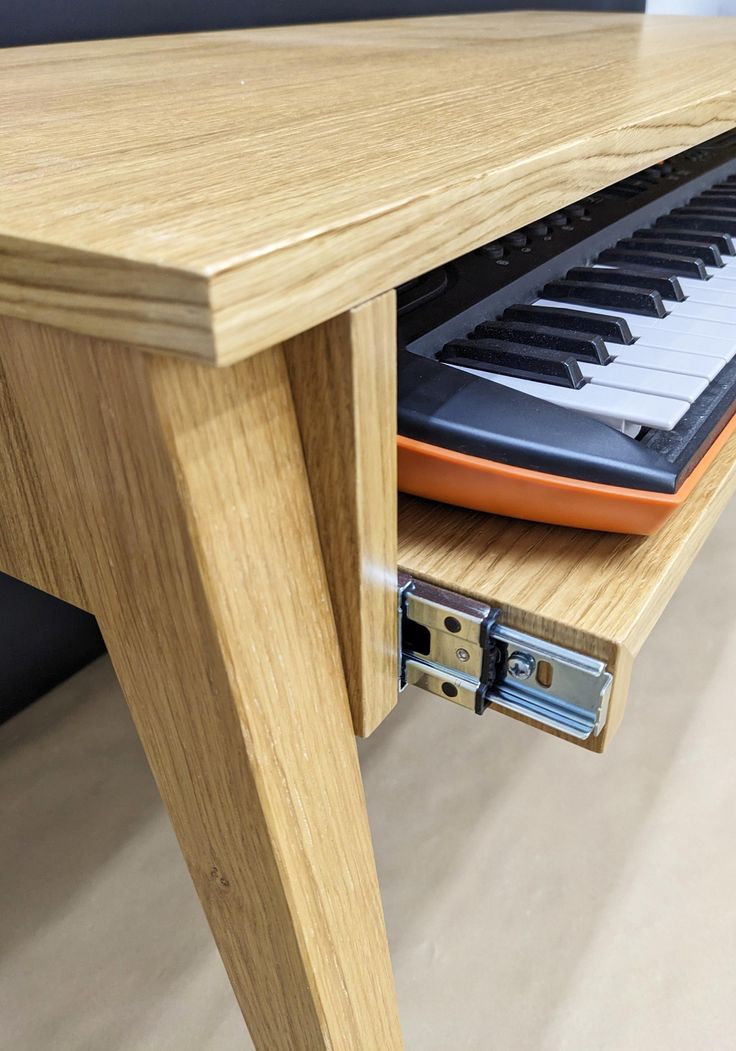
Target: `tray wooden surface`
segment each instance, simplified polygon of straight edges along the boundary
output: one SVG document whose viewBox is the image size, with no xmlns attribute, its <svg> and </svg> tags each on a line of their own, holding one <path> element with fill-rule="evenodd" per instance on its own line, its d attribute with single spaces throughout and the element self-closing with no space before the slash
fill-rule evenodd
<svg viewBox="0 0 736 1051">
<path fill-rule="evenodd" d="M 587 742 L 587 747 L 601 752 L 620 723 L 628 690 L 631 664 L 736 487 L 736 435 L 729 440 L 682 508 L 652 537 L 636 537 L 550 526 L 477 513 L 405 496 L 399 500 L 399 567 L 419 578 L 502 608 L 509 625 L 607 661 L 615 679 L 607 725 L 599 736 Z M 683 640 L 674 640 L 673 655 Z"/>
<path fill-rule="evenodd" d="M 218 363 L 230 363 L 309 328 L 431 267 L 660 159 L 736 125 L 736 20 L 666 18 L 602 13 L 514 12 L 100 41 L 5 50 L 0 61 L 0 313 Z"/>
</svg>

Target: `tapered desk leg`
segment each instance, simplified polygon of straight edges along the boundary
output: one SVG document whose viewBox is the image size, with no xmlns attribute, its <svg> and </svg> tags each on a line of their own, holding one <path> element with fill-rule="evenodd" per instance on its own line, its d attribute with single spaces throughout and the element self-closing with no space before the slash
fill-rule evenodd
<svg viewBox="0 0 736 1051">
<path fill-rule="evenodd" d="M 374 863 L 345 685 L 286 370 L 280 350 L 267 351 L 227 370 L 213 370 L 19 322 L 6 322 L 2 360 L 41 468 L 64 518 L 64 528 L 160 789 L 258 1051 L 397 1051 L 402 1045 Z"/>
</svg>

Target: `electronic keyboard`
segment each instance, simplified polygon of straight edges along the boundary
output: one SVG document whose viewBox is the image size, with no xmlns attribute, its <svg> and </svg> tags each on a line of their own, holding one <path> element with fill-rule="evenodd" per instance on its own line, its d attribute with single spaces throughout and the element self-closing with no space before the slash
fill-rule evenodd
<svg viewBox="0 0 736 1051">
<path fill-rule="evenodd" d="M 399 487 L 406 492 L 470 508 L 563 525 L 636 534 L 651 534 L 681 505 L 736 426 L 736 140 L 735 131 L 680 154 L 511 233 L 401 286 L 397 291 L 399 335 L 398 406 Z"/>
</svg>

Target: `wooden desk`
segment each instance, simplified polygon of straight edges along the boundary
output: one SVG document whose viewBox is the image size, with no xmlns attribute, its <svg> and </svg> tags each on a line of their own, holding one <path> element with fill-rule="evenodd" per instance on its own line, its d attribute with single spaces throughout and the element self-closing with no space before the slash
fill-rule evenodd
<svg viewBox="0 0 736 1051">
<path fill-rule="evenodd" d="M 517 13 L 86 43 L 7 51 L 0 67 L 0 315 L 1 569 L 95 612 L 256 1047 L 270 1051 L 393 1051 L 402 1045 L 353 731 L 368 733 L 396 704 L 395 571 L 394 286 L 434 265 L 736 124 L 735 22 L 614 15 Z M 736 450 L 726 448 L 699 499 L 669 532 L 669 557 L 653 562 L 664 547 L 516 524 L 408 502 L 403 509 L 402 563 L 418 576 L 455 582 L 557 632 L 584 633 L 625 667 L 637 625 L 651 622 L 733 484 Z M 565 609 L 536 587 L 527 567 L 531 563 L 556 578 L 574 562 L 578 592 Z M 614 565 L 617 574 L 642 574 L 636 602 L 597 601 Z M 493 563 L 485 577 L 476 556 L 491 551 Z M 587 569 L 596 570 L 596 591 L 587 592 Z"/>
</svg>

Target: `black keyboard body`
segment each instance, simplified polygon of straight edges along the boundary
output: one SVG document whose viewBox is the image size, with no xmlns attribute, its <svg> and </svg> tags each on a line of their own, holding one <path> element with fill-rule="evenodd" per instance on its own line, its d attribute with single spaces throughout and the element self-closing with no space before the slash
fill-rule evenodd
<svg viewBox="0 0 736 1051">
<path fill-rule="evenodd" d="M 736 236 L 736 177 L 730 191 L 729 179 L 736 176 L 736 132 L 711 141 L 601 191 L 556 213 L 441 266 L 398 289 L 399 375 L 398 422 L 400 438 L 478 459 L 604 486 L 623 487 L 648 493 L 676 494 L 736 411 L 736 356 L 726 363 L 671 430 L 643 427 L 635 437 L 596 418 L 537 398 L 437 360 L 449 343 L 469 337 L 480 324 L 500 319 L 508 309 L 533 303 L 552 282 L 563 281 L 570 271 L 600 261 L 601 253 L 652 231 L 661 231 L 670 251 L 690 237 L 699 242 L 715 240 L 724 251 L 729 251 L 728 235 L 718 239 L 710 226 L 709 211 L 719 209 L 720 223 Z M 400 486 L 406 490 L 446 498 L 413 485 L 411 468 L 400 473 Z M 489 509 L 488 500 L 475 501 L 471 492 L 462 504 Z M 621 265 L 637 270 L 637 248 Z M 701 197 L 712 187 L 726 185 L 722 196 Z M 642 271 L 655 276 L 648 258 Z M 601 313 L 616 316 L 616 310 L 600 307 Z M 691 202 L 690 214 L 677 214 Z"/>
</svg>

